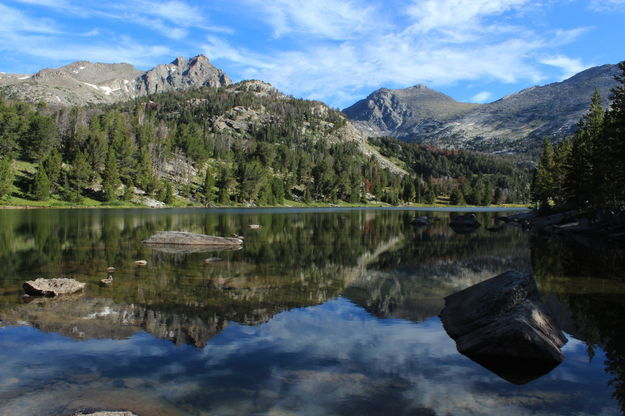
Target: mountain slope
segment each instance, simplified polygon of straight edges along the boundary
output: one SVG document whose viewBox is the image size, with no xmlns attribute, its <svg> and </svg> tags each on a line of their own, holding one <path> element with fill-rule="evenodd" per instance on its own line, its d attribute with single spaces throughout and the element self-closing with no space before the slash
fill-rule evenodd
<svg viewBox="0 0 625 416">
<path fill-rule="evenodd" d="M 231 84 L 230 80 L 225 73 L 212 65 L 205 56 L 199 55 L 188 60 L 181 57 L 166 65 L 160 65 L 148 71 L 140 71 L 128 64 L 109 64 L 78 61 L 56 69 L 44 69 L 32 75 L 0 74 L 0 92 L 12 99 L 36 102 L 43 101 L 50 104 L 79 106 L 89 104 L 111 103 L 160 92 L 179 90 L 202 86 L 219 87 Z"/>
<path fill-rule="evenodd" d="M 379 136 L 388 135 L 399 136 L 404 135 L 408 132 L 428 131 L 439 125 L 441 121 L 447 120 L 464 113 L 480 105 L 458 102 L 446 95 L 422 85 L 417 85 L 408 88 L 391 90 L 383 88 L 372 93 L 366 98 L 343 110 L 346 115 L 362 130 L 368 134 Z"/>
<path fill-rule="evenodd" d="M 405 110 L 406 117 L 399 124 L 389 127 L 388 123 L 382 123 L 376 115 L 363 110 L 363 105 L 358 103 L 344 111 L 364 133 L 371 135 L 378 134 L 387 134 L 409 141 L 450 148 L 465 148 L 484 151 L 507 152 L 517 152 L 536 147 L 545 136 L 562 137 L 575 131 L 577 122 L 589 107 L 594 88 L 598 89 L 607 107 L 611 88 L 617 84 L 613 77 L 618 73 L 618 65 L 604 65 L 586 70 L 566 80 L 542 86 L 531 87 L 491 103 L 473 107 L 450 116 L 450 111 L 445 108 L 425 121 L 419 114 L 423 108 L 427 109 L 439 102 L 426 96 L 407 104 Z M 390 104 L 384 103 L 375 110 L 379 113 L 384 114 L 395 111 L 392 98 Z M 397 97 L 396 91 L 412 90 L 412 87 L 404 90 L 392 90 Z"/>
</svg>

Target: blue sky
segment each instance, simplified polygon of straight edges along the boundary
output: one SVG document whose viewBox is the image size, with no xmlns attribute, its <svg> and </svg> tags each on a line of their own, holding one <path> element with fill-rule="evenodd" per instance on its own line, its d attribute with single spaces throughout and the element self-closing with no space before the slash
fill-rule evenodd
<svg viewBox="0 0 625 416">
<path fill-rule="evenodd" d="M 394 1 L 370 0 L 177 0 L 167 1 L 139 0 L 119 2 L 82 0 L 0 0 L 0 71 L 11 73 L 31 73 L 45 67 L 56 67 L 78 60 L 105 62 L 127 62 L 143 69 L 170 62 L 178 56 L 188 57 L 203 53 L 235 81 L 254 78 L 269 82 L 285 93 L 304 98 L 319 99 L 334 107 L 344 108 L 378 88 L 401 88 L 421 83 L 443 92 L 460 101 L 488 102 L 524 88 L 562 80 L 588 67 L 608 63 L 616 63 L 625 59 L 625 0 L 398 0 Z"/>
</svg>

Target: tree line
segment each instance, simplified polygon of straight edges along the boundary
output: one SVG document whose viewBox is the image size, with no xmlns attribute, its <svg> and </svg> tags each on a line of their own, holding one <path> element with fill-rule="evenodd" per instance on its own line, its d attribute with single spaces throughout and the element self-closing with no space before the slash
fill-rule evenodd
<svg viewBox="0 0 625 416">
<path fill-rule="evenodd" d="M 529 193 L 530 171 L 525 167 L 519 166 L 511 160 L 498 156 L 460 150 L 442 150 L 411 143 L 407 143 L 391 137 L 380 138 L 370 138 L 369 142 L 379 150 L 384 156 L 401 161 L 406 169 L 413 175 L 423 179 L 430 184 L 435 195 L 448 195 L 450 204 L 455 205 L 484 205 L 508 203 L 529 203 Z"/>
<path fill-rule="evenodd" d="M 597 210 L 604 209 L 622 212 L 625 207 L 625 61 L 619 64 L 621 73 L 615 77 L 618 83 L 617 87 L 612 89 L 610 98 L 612 103 L 609 108 L 603 110 L 599 93 L 595 90 L 589 110 L 579 121 L 577 132 L 571 137 L 553 145 L 549 139 L 545 139 L 541 156 L 531 185 L 532 199 L 541 209 L 564 209 L 568 208 Z"/>
<path fill-rule="evenodd" d="M 163 93 L 116 104 L 65 108 L 14 102 L 0 98 L 0 198 L 13 195 L 44 201 L 53 198 L 79 203 L 87 197 L 106 202 L 131 201 L 141 194 L 170 205 L 178 200 L 206 204 L 242 204 L 281 205 L 284 201 L 365 203 L 373 200 L 396 204 L 408 202 L 434 203 L 438 195 L 451 194 L 455 184 L 465 183 L 462 196 L 454 201 L 481 204 L 503 201 L 522 201 L 523 193 L 518 172 L 508 164 L 463 152 L 444 156 L 433 150 L 418 149 L 397 155 L 390 138 L 378 143 L 384 155 L 406 159 L 409 175 L 403 175 L 386 170 L 372 157 L 365 156 L 355 141 L 345 136 L 345 115 L 318 102 L 287 97 L 273 91 L 263 94 L 245 89 L 245 83 L 222 88 L 204 87 L 186 91 Z M 30 172 L 18 169 L 15 161 L 26 162 L 31 168 Z"/>
</svg>

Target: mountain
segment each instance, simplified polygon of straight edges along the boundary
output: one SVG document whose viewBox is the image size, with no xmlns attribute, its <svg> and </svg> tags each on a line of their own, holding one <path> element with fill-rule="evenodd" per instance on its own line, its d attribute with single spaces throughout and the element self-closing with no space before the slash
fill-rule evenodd
<svg viewBox="0 0 625 416">
<path fill-rule="evenodd" d="M 50 104 L 79 106 L 89 104 L 111 103 L 143 96 L 159 92 L 172 91 L 204 86 L 217 87 L 229 85 L 231 81 L 224 72 L 213 66 L 203 54 L 186 60 L 180 56 L 168 65 L 162 64 L 145 72 L 138 70 L 130 64 L 110 64 L 79 61 L 54 69 L 44 69 L 32 75 L 0 73 L 0 92 L 13 99 L 35 102 L 43 101 Z"/>
<path fill-rule="evenodd" d="M 415 86 L 403 89 L 388 89 L 384 88 L 377 90 L 364 99 L 343 110 L 343 111 L 358 127 L 369 135 L 382 136 L 386 135 L 399 136 L 414 132 L 427 131 L 433 127 L 439 125 L 441 121 L 447 120 L 464 113 L 480 105 L 477 104 L 457 102 L 451 97 L 422 85 Z"/>
<path fill-rule="evenodd" d="M 574 132 L 579 118 L 588 110 L 594 89 L 598 89 L 606 107 L 611 88 L 617 85 L 614 76 L 618 74 L 618 65 L 603 65 L 585 70 L 564 81 L 525 89 L 488 104 L 476 105 L 461 103 L 433 90 L 419 86 L 396 90 L 379 90 L 342 111 L 367 135 L 390 135 L 408 141 L 449 148 L 459 148 L 495 152 L 520 152 L 537 146 L 545 136 L 559 138 Z"/>
</svg>

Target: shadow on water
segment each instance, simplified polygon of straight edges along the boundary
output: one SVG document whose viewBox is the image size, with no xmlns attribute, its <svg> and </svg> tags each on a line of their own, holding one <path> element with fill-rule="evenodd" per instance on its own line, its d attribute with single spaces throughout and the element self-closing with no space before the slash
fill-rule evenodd
<svg viewBox="0 0 625 416">
<path fill-rule="evenodd" d="M 613 396 L 620 403 L 622 413 L 625 413 L 625 332 L 623 328 L 625 324 L 625 247 L 621 244 L 608 242 L 602 239 L 595 239 L 581 235 L 571 236 L 532 237 L 532 264 L 545 299 L 550 306 L 561 328 L 586 344 L 588 360 L 593 361 L 598 348 L 605 352 L 605 370 L 611 377 L 609 383 L 613 389 Z"/>
</svg>

